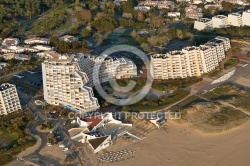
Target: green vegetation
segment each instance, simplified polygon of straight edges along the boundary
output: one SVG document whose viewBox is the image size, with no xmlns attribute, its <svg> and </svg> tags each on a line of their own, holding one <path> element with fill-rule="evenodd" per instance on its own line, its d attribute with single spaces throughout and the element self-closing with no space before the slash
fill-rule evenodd
<svg viewBox="0 0 250 166">
<path fill-rule="evenodd" d="M 230 94 L 233 93 L 237 94 L 237 88 L 231 85 L 224 85 L 212 91 L 210 91 L 203 95 L 203 97 L 214 100 L 214 102 L 206 100 L 197 96 L 192 96 L 185 100 L 170 108 L 170 111 L 175 112 L 181 112 L 181 119 L 175 121 L 181 123 L 186 123 L 190 124 L 195 128 L 204 131 L 202 132 L 212 133 L 225 131 L 240 125 L 248 120 L 249 120 L 249 116 L 240 110 L 230 106 L 219 103 L 222 99 L 230 104 L 229 98 L 231 97 L 223 95 L 229 91 L 231 91 Z M 246 91 L 240 91 L 240 94 L 246 93 Z M 245 94 L 248 95 L 250 94 Z"/>
<path fill-rule="evenodd" d="M 85 41 L 74 41 L 69 43 L 64 41 L 58 40 L 60 39 L 56 36 L 52 36 L 50 40 L 51 44 L 55 47 L 57 47 L 58 51 L 61 52 L 80 52 L 84 53 L 89 51 L 87 47 L 87 45 Z"/>
<path fill-rule="evenodd" d="M 174 90 L 180 88 L 184 88 L 194 84 L 200 81 L 202 81 L 202 78 L 200 77 L 190 77 L 186 78 L 180 78 L 164 80 L 154 80 L 153 83 L 152 88 L 157 90 L 162 91 Z M 131 81 L 135 81 L 136 82 L 136 86 L 134 87 L 132 91 L 135 92 L 139 90 L 146 84 L 146 80 L 141 78 L 131 78 L 129 79 L 121 79 L 117 80 L 117 84 L 124 87 L 125 86 Z"/>
<path fill-rule="evenodd" d="M 56 8 L 59 4 L 63 4 L 69 0 L 19 0 L 2 0 L 0 6 L 0 35 L 1 37 L 5 37 L 7 35 L 12 31 L 14 27 L 19 25 L 19 21 L 21 20 L 25 20 L 36 17 L 37 16 L 41 14 L 45 11 Z"/>
<path fill-rule="evenodd" d="M 208 92 L 205 94 L 203 96 L 211 100 L 217 101 L 218 100 L 222 100 L 227 102 L 235 106 L 235 107 L 244 109 L 245 111 L 249 111 L 250 113 L 250 101 L 249 103 L 250 97 L 250 91 L 245 91 L 242 89 L 236 86 L 232 85 L 223 85 L 210 92 Z"/>
<path fill-rule="evenodd" d="M 238 65 L 240 61 L 236 58 L 232 58 L 230 59 L 224 64 L 224 68 L 227 69 L 237 65 L 237 63 Z"/>
<path fill-rule="evenodd" d="M 250 29 L 246 26 L 242 26 L 244 27 L 233 27 L 221 28 L 217 28 L 215 29 L 215 33 L 218 35 L 230 35 L 232 37 L 239 37 L 241 38 L 246 37 L 250 37 Z"/>
<path fill-rule="evenodd" d="M 124 106 L 122 107 L 122 111 L 140 112 L 149 111 L 154 111 L 158 110 L 163 109 L 168 106 L 178 101 L 179 101 L 189 95 L 189 92 L 182 90 L 178 90 L 173 93 L 172 94 L 172 95 L 168 97 L 164 96 L 160 97 L 160 99 L 155 101 L 149 98 L 144 98 L 144 99 L 140 101 L 135 104 L 133 104 L 128 106 Z"/>
<path fill-rule="evenodd" d="M 82 36 L 85 37 L 90 37 L 91 36 L 91 32 L 87 29 L 83 29 L 81 33 Z"/>
<path fill-rule="evenodd" d="M 35 140 L 30 134 L 29 130 L 27 129 L 26 128 L 29 122 L 31 122 L 33 119 L 32 115 L 30 114 L 26 111 L 21 110 L 17 112 L 16 112 L 6 115 L 0 116 L 0 161 L 1 165 L 7 164 L 9 162 L 14 159 L 9 155 L 5 154 L 8 153 L 14 155 L 18 154 L 21 150 L 22 151 L 28 147 L 34 145 L 36 141 Z"/>
<path fill-rule="evenodd" d="M 250 58 L 250 51 L 249 53 L 248 51 L 246 56 L 249 58 Z"/>
<path fill-rule="evenodd" d="M 216 68 L 210 72 L 208 73 L 203 74 L 203 76 L 214 77 L 218 75 L 222 70 L 222 68 L 218 67 Z"/>
<path fill-rule="evenodd" d="M 46 130 L 54 128 L 52 127 L 54 126 L 50 123 L 43 123 L 39 125 L 39 128 L 42 130 Z"/>
</svg>

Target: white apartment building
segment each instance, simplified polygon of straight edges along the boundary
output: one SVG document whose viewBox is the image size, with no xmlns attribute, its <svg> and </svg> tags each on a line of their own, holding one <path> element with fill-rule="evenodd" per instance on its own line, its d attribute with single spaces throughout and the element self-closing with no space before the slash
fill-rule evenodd
<svg viewBox="0 0 250 166">
<path fill-rule="evenodd" d="M 216 42 L 220 43 L 221 40 L 223 42 L 224 50 L 225 52 L 229 50 L 231 48 L 230 39 L 225 37 L 218 36 L 212 40 L 209 41 L 212 42 Z"/>
<path fill-rule="evenodd" d="M 151 56 L 151 73 L 154 79 L 162 79 L 179 78 L 183 78 L 195 76 L 200 76 L 200 72 L 198 66 L 198 55 L 196 49 L 196 47 L 187 47 L 180 51 L 172 51 L 165 54 L 156 54 Z"/>
<path fill-rule="evenodd" d="M 47 103 L 54 105 L 61 105 L 69 107 L 82 112 L 90 111 L 95 110 L 99 108 L 98 100 L 94 97 L 93 92 L 91 88 L 85 85 L 88 81 L 88 77 L 87 77 L 86 73 L 80 71 L 80 68 L 78 64 L 76 59 L 72 55 L 71 57 L 61 56 L 62 57 L 46 60 L 42 64 L 43 84 L 44 94 L 44 98 Z"/>
<path fill-rule="evenodd" d="M 250 26 L 250 9 L 245 11 L 244 11 L 242 15 L 242 22 L 243 26 Z"/>
<path fill-rule="evenodd" d="M 235 26 L 242 26 L 243 25 L 242 21 L 242 17 L 240 13 L 232 13 L 228 15 L 228 25 Z M 250 21 L 250 18 L 248 18 L 249 19 Z"/>
<path fill-rule="evenodd" d="M 194 29 L 196 29 L 200 31 L 203 30 L 211 30 L 212 28 L 212 20 L 207 18 L 200 18 L 200 19 L 195 21 L 194 25 Z"/>
<path fill-rule="evenodd" d="M 227 16 L 222 15 L 218 15 L 213 17 L 212 18 L 212 22 L 213 28 L 225 28 L 228 24 L 228 20 Z"/>
<path fill-rule="evenodd" d="M 118 79 L 136 77 L 137 75 L 137 68 L 133 61 L 130 60 L 122 57 L 123 58 L 114 58 L 105 56 L 98 56 L 92 55 L 86 54 L 88 55 L 84 55 L 80 56 L 79 61 L 79 65 L 82 71 L 86 73 L 88 75 L 89 81 L 88 85 L 93 86 L 94 86 L 93 81 L 94 80 L 99 79 L 100 83 L 106 82 L 110 80 L 111 79 Z M 100 65 L 99 70 L 97 70 L 96 66 Z"/>
<path fill-rule="evenodd" d="M 7 83 L 5 83 L 0 86 L 0 115 L 6 115 L 13 112 L 20 110 L 21 110 L 21 107 L 17 92 L 15 85 Z"/>
<path fill-rule="evenodd" d="M 162 79 L 179 78 L 183 78 L 195 76 L 201 76 L 201 74 L 209 72 L 216 68 L 219 64 L 225 57 L 225 51 L 230 48 L 230 43 L 229 39 L 222 37 L 216 37 L 215 39 L 211 40 L 204 45 L 200 45 L 199 47 L 186 47 L 180 51 L 172 51 L 165 54 L 155 54 L 151 56 L 151 74 L 154 79 Z"/>
</svg>

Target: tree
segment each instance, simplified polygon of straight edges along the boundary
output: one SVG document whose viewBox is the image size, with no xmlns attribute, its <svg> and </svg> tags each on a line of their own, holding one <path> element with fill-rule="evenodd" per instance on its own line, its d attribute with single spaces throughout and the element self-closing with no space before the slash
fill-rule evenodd
<svg viewBox="0 0 250 166">
<path fill-rule="evenodd" d="M 81 35 L 84 37 L 90 37 L 91 35 L 90 31 L 89 30 L 85 28 L 85 29 L 82 30 Z"/>
</svg>

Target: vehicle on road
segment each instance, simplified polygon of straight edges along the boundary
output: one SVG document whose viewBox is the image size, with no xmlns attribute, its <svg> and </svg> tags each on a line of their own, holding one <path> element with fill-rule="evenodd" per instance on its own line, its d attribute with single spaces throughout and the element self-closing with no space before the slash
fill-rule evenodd
<svg viewBox="0 0 250 166">
<path fill-rule="evenodd" d="M 52 146 L 52 144 L 51 143 L 47 143 L 46 146 Z"/>
<path fill-rule="evenodd" d="M 68 148 L 66 147 L 61 150 L 63 151 L 68 151 Z"/>
<path fill-rule="evenodd" d="M 61 148 L 65 148 L 65 145 L 64 144 L 60 144 L 59 147 Z"/>
</svg>

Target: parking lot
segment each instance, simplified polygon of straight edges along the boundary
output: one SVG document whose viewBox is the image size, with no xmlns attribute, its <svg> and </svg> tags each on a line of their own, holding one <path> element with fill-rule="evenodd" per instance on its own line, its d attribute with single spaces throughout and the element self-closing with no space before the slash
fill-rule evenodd
<svg viewBox="0 0 250 166">
<path fill-rule="evenodd" d="M 34 95 L 40 90 L 43 85 L 42 77 L 42 73 L 40 72 L 36 72 L 32 74 L 26 71 L 23 72 L 16 76 L 13 76 L 10 81 L 10 83 L 12 83 L 16 85 L 17 89 L 28 95 Z"/>
</svg>

